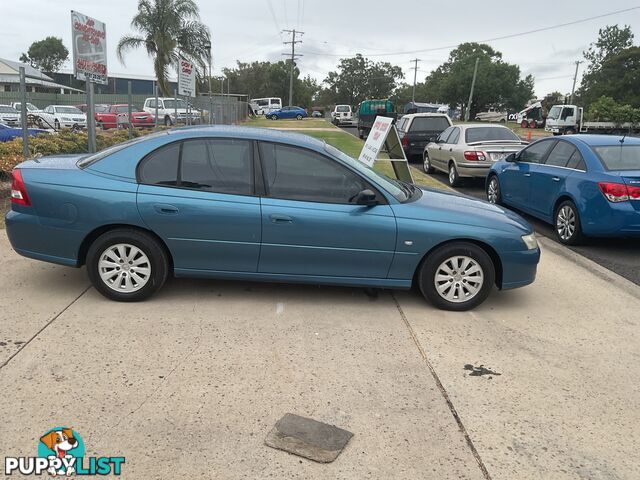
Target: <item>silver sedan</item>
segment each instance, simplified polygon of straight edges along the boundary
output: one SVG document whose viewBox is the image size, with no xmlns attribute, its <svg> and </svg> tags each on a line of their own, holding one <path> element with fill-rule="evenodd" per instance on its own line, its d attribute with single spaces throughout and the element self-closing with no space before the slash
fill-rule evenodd
<svg viewBox="0 0 640 480">
<path fill-rule="evenodd" d="M 435 170 L 439 170 L 448 174 L 449 184 L 454 187 L 459 184 L 460 178 L 469 177 L 486 177 L 492 164 L 512 153 L 518 152 L 526 146 L 527 142 L 522 140 L 507 127 L 500 125 L 474 124 L 457 124 L 448 128 L 441 133 L 434 142 L 427 144 L 423 152 L 424 169 L 425 173 L 431 173 Z"/>
</svg>

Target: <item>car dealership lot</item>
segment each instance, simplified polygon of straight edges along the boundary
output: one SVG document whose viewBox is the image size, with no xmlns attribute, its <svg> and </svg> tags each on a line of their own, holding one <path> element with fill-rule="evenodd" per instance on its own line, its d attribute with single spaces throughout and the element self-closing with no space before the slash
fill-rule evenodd
<svg viewBox="0 0 640 480">
<path fill-rule="evenodd" d="M 531 287 L 492 295 L 485 304 L 468 313 L 436 311 L 413 292 L 381 292 L 376 299 L 357 289 L 215 281 L 174 280 L 150 302 L 130 304 L 110 302 L 89 287 L 84 271 L 31 262 L 12 252 L 3 231 L 0 236 L 2 313 L 0 317 L 0 386 L 12 400 L 0 406 L 5 436 L 4 455 L 33 455 L 39 434 L 51 426 L 65 423 L 81 433 L 91 453 L 126 456 L 124 478 L 165 478 L 174 474 L 222 478 L 485 478 L 480 463 L 493 479 L 534 478 L 637 478 L 640 473 L 637 451 L 640 403 L 633 366 L 638 361 L 640 292 L 638 287 L 580 258 L 577 262 L 546 242 L 537 280 Z M 321 465 L 263 446 L 263 439 L 274 423 L 289 411 L 351 430 L 356 435 L 333 464 Z M 482 365 L 502 375 L 469 376 L 464 364 Z M 465 431 L 477 454 L 466 443 Z"/>
</svg>

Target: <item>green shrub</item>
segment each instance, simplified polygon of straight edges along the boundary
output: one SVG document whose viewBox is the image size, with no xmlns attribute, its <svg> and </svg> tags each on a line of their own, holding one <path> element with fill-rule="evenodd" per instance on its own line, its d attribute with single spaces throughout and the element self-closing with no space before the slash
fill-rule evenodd
<svg viewBox="0 0 640 480">
<path fill-rule="evenodd" d="M 619 103 L 610 97 L 603 96 L 592 103 L 587 111 L 587 119 L 591 121 L 612 122 L 618 125 L 626 123 L 636 124 L 640 123 L 640 109 L 628 105 L 624 105 Z"/>
</svg>

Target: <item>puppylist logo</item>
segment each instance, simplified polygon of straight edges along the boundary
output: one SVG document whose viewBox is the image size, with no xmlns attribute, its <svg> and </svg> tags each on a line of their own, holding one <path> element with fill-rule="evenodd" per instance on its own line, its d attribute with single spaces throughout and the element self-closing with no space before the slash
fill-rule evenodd
<svg viewBox="0 0 640 480">
<path fill-rule="evenodd" d="M 5 475 L 11 475 L 15 473 L 26 475 L 37 475 L 48 474 L 52 476 L 95 475 L 120 475 L 125 459 L 124 457 L 85 457 L 85 445 L 79 434 L 70 428 L 60 427 L 51 429 L 41 436 L 38 445 L 38 457 L 5 457 Z"/>
</svg>

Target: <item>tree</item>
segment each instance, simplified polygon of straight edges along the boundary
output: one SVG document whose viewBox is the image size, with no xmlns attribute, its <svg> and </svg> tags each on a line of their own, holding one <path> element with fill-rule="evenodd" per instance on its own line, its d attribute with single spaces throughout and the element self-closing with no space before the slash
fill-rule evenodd
<svg viewBox="0 0 640 480">
<path fill-rule="evenodd" d="M 366 99 L 387 98 L 391 96 L 397 85 L 397 80 L 402 79 L 404 76 L 400 67 L 391 64 L 387 62 L 372 62 L 358 53 L 355 57 L 341 59 L 336 71 L 330 72 L 324 82 L 327 86 L 327 92 L 323 92 L 322 97 L 332 103 L 341 103 L 355 105 Z"/>
<path fill-rule="evenodd" d="M 20 61 L 28 63 L 35 68 L 48 73 L 57 72 L 69 57 L 69 51 L 64 45 L 61 38 L 50 36 L 42 40 L 33 42 L 26 53 L 21 54 Z"/>
<path fill-rule="evenodd" d="M 533 96 L 534 78 L 530 75 L 522 79 L 519 66 L 507 63 L 502 60 L 502 54 L 485 44 L 471 43 L 463 43 L 451 52 L 448 60 L 429 75 L 426 81 L 426 88 L 434 94 L 439 100 L 452 106 L 460 105 L 464 114 L 467 107 L 471 109 L 471 118 L 478 112 L 483 110 L 490 106 L 507 109 L 520 110 Z M 472 105 L 467 106 L 476 59 L 479 59 L 477 76 Z"/>
<path fill-rule="evenodd" d="M 580 94 L 581 102 L 586 105 L 603 96 L 611 97 L 615 101 L 635 107 L 640 107 L 640 65 L 640 47 L 630 47 L 605 59 L 598 70 L 585 76 Z"/>
<path fill-rule="evenodd" d="M 640 109 L 627 104 L 622 104 L 609 97 L 603 96 L 591 103 L 586 115 L 589 120 L 596 121 L 610 121 L 620 125 L 629 122 L 635 124 L 640 123 Z"/>
<path fill-rule="evenodd" d="M 629 25 L 620 28 L 616 25 L 612 26 L 607 26 L 603 29 L 599 29 L 599 35 L 597 41 L 592 43 L 587 51 L 583 52 L 584 58 L 588 61 L 587 70 L 587 75 L 591 74 L 599 70 L 605 60 L 610 57 L 618 54 L 623 50 L 633 46 L 634 36 Z"/>
<path fill-rule="evenodd" d="M 203 70 L 209 54 L 207 46 L 210 45 L 210 34 L 208 28 L 200 22 L 199 10 L 194 0 L 138 0 L 138 11 L 132 20 L 131 27 L 140 34 L 136 35 L 126 35 L 121 38 L 117 46 L 118 59 L 124 64 L 124 55 L 127 50 L 144 46 L 149 56 L 153 59 L 155 73 L 158 85 L 163 95 L 167 96 L 171 95 L 168 80 L 168 68 L 176 68 L 180 57 L 184 58 L 198 66 Z"/>
</svg>

